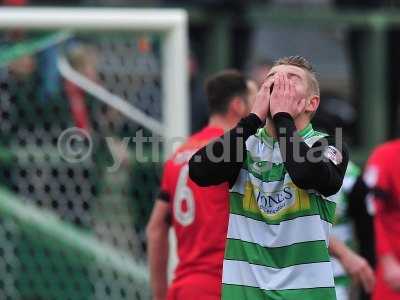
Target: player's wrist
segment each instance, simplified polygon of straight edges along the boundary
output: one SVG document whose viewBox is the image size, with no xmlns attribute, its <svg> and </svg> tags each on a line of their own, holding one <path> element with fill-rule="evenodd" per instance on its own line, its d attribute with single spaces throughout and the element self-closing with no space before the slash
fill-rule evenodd
<svg viewBox="0 0 400 300">
<path fill-rule="evenodd" d="M 283 111 L 278 111 L 280 112 L 277 112 L 272 116 L 274 121 L 275 120 L 282 118 L 288 119 L 293 121 L 294 120 L 291 114 L 287 112 Z"/>
<path fill-rule="evenodd" d="M 295 125 L 294 120 L 291 115 L 286 112 L 280 112 L 275 114 L 272 118 L 272 120 L 279 136 L 286 136 L 287 133 L 288 135 L 289 129 L 291 129 L 290 131 L 295 130 Z"/>
<path fill-rule="evenodd" d="M 259 110 L 255 109 L 253 109 L 250 113 L 249 115 L 253 115 L 257 116 L 257 117 L 260 121 L 260 122 L 264 123 L 265 122 L 267 117 L 267 113 L 265 113 Z"/>
<path fill-rule="evenodd" d="M 348 250 L 344 247 L 337 247 L 336 251 L 334 256 L 345 265 L 347 265 L 346 264 L 351 256 L 351 255 L 350 251 L 346 251 Z"/>
<path fill-rule="evenodd" d="M 346 269 L 349 269 L 353 264 L 361 259 L 363 259 L 362 258 L 351 250 L 346 248 L 344 248 L 342 252 L 342 253 L 339 254 L 340 261 L 342 261 Z"/>
<path fill-rule="evenodd" d="M 271 110 L 271 116 L 273 117 L 279 114 L 286 114 L 290 116 L 292 119 L 294 115 L 294 113 L 293 113 L 288 109 L 279 108 L 281 109 Z"/>
<path fill-rule="evenodd" d="M 352 252 L 349 248 L 346 247 L 344 243 L 335 237 L 330 237 L 329 249 L 329 253 L 333 256 L 335 257 L 342 262 L 346 261 L 350 256 L 351 256 Z"/>
<path fill-rule="evenodd" d="M 265 119 L 263 119 L 256 113 L 252 112 L 245 118 L 246 124 L 253 128 L 257 128 L 257 129 L 261 127 L 265 124 Z"/>
</svg>

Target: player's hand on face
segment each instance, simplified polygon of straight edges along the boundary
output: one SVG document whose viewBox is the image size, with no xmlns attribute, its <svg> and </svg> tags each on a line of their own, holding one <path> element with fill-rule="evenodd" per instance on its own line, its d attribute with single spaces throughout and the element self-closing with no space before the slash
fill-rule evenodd
<svg viewBox="0 0 400 300">
<path fill-rule="evenodd" d="M 268 115 L 270 108 L 270 90 L 272 83 L 273 85 L 273 81 L 271 78 L 270 80 L 266 80 L 262 85 L 257 94 L 256 97 L 251 113 L 253 113 L 257 115 L 263 122 L 265 121 Z"/>
<path fill-rule="evenodd" d="M 290 114 L 295 119 L 305 108 L 306 102 L 306 98 L 296 99 L 295 91 L 295 87 L 293 81 L 289 80 L 286 74 L 280 72 L 275 75 L 274 86 L 270 99 L 270 109 L 272 118 L 276 114 L 280 112 L 285 112 Z"/>
</svg>

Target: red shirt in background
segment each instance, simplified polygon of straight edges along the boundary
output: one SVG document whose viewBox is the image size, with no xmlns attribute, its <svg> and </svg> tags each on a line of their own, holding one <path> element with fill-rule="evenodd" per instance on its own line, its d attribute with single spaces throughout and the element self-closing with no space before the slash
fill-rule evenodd
<svg viewBox="0 0 400 300">
<path fill-rule="evenodd" d="M 383 271 L 379 263 L 379 258 L 386 254 L 392 254 L 400 261 L 400 140 L 396 140 L 384 144 L 376 148 L 368 161 L 364 177 L 367 185 L 375 190 L 374 195 L 374 202 L 375 214 L 374 221 L 376 240 L 376 249 L 378 261 L 377 276 L 376 286 L 374 292 L 374 300 L 400 300 L 400 292 L 393 291 L 386 283 L 383 278 Z"/>
<path fill-rule="evenodd" d="M 219 128 L 207 127 L 188 139 L 186 143 L 178 149 L 174 155 L 165 163 L 161 189 L 161 195 L 168 199 L 171 206 L 172 224 L 176 234 L 177 242 L 177 249 L 179 261 L 175 272 L 175 276 L 168 293 L 168 300 L 186 299 L 184 300 L 199 299 L 205 300 L 220 299 L 220 295 L 222 272 L 222 267 L 228 222 L 228 183 L 210 187 L 200 187 L 190 180 L 188 173 L 189 169 L 188 162 L 191 157 L 197 150 L 223 134 L 223 130 Z"/>
<path fill-rule="evenodd" d="M 75 126 L 81 129 L 88 131 L 90 130 L 88 111 L 87 110 L 85 100 L 85 94 L 83 90 L 79 87 L 70 81 L 66 80 L 65 85 L 66 94 L 68 98 L 70 105 L 71 112 L 74 122 Z"/>
</svg>

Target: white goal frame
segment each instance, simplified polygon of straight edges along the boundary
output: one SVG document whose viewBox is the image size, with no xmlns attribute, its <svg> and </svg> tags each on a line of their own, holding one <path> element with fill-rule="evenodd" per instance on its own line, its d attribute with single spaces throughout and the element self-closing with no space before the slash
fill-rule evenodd
<svg viewBox="0 0 400 300">
<path fill-rule="evenodd" d="M 62 8 L 48 7 L 28 8 L 0 7 L 0 29 L 6 30 L 11 29 L 43 30 L 56 29 L 83 31 L 109 31 L 113 30 L 124 31 L 160 32 L 162 37 L 162 92 L 162 110 L 163 122 L 162 135 L 168 141 L 177 140 L 176 138 L 186 137 L 189 132 L 188 73 L 188 36 L 187 31 L 188 17 L 186 12 L 181 9 L 114 8 Z M 166 158 L 174 148 L 166 147 Z"/>
<path fill-rule="evenodd" d="M 123 31 L 131 31 L 158 32 L 162 34 L 162 84 L 162 107 L 163 125 L 161 129 L 157 124 L 153 124 L 154 132 L 162 135 L 167 140 L 164 157 L 168 157 L 178 144 L 172 144 L 173 141 L 182 142 L 182 137 L 187 137 L 189 132 L 188 69 L 188 17 L 186 11 L 177 9 L 96 8 L 58 8 L 52 7 L 24 8 L 0 7 L 0 30 L 14 29 L 45 30 L 58 29 L 82 31 L 110 31 L 114 30 Z M 169 253 L 170 257 L 168 266 L 169 280 L 173 278 L 173 271 L 177 263 L 176 240 L 174 232 L 171 228 L 169 238 L 170 244 Z M 129 116 L 126 112 L 129 108 L 122 105 L 119 110 Z M 114 100 L 118 103 L 118 99 L 109 99 L 109 105 Z M 139 119 L 143 119 L 143 115 L 139 114 Z M 85 84 L 84 80 L 79 82 Z M 133 114 L 138 114 L 134 110 Z"/>
</svg>

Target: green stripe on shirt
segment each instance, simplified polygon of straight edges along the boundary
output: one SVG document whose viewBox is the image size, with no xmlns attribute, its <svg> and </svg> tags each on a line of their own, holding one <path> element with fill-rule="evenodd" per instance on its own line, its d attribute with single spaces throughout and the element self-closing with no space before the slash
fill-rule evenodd
<svg viewBox="0 0 400 300">
<path fill-rule="evenodd" d="M 311 263 L 328 262 L 330 261 L 327 248 L 325 241 L 314 241 L 298 243 L 287 246 L 270 248 L 261 246 L 255 243 L 254 243 L 228 238 L 225 259 L 244 261 L 254 264 L 275 268 L 283 268 L 295 265 Z"/>
<path fill-rule="evenodd" d="M 332 287 L 323 288 L 301 289 L 284 290 L 268 291 L 260 289 L 255 287 L 251 287 L 227 284 L 223 284 L 222 291 L 222 299 L 237 300 L 249 299 L 252 300 L 335 300 L 336 296 L 335 289 Z"/>
</svg>

